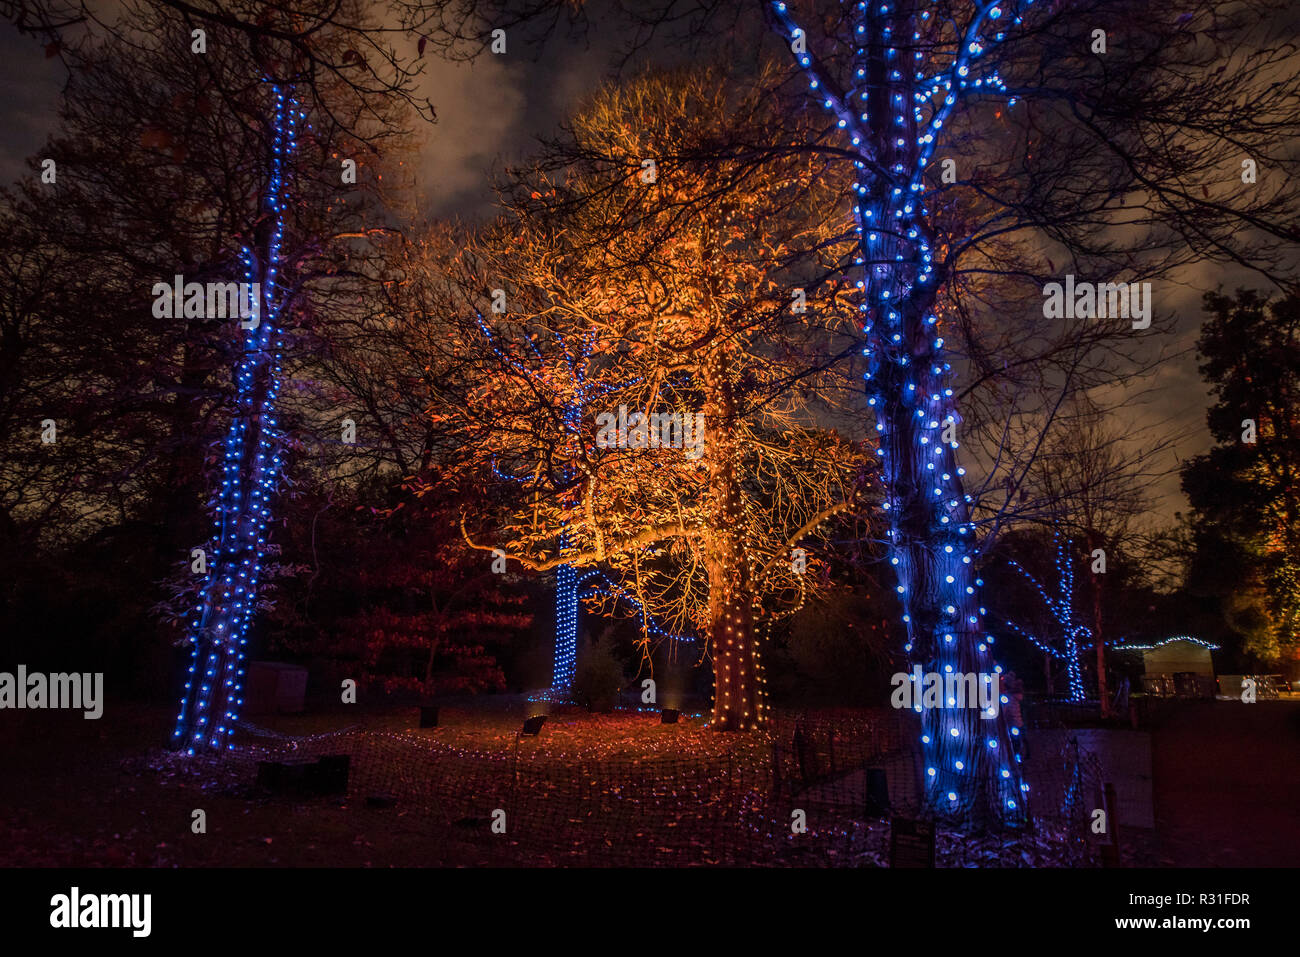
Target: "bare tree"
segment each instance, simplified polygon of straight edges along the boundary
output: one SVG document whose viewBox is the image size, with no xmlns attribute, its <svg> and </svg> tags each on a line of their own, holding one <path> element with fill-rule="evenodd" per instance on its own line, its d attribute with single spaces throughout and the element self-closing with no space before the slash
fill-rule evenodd
<svg viewBox="0 0 1300 957">
<path fill-rule="evenodd" d="M 1267 5 L 1245 4 L 1227 13 L 1218 5 L 1193 3 L 1180 15 L 1145 4 L 916 3 L 906 0 L 795 11 L 796 3 L 774 5 L 774 26 L 835 126 L 834 144 L 855 172 L 850 209 L 856 235 L 844 270 L 859 277 L 868 347 L 875 358 L 868 392 L 877 410 L 891 519 L 890 539 L 909 636 L 907 650 L 928 670 L 987 674 L 995 667 L 977 596 L 975 501 L 957 461 L 957 408 L 947 339 L 955 337 L 985 384 L 1017 355 L 982 348 L 981 334 L 956 305 L 989 276 L 1018 282 L 1023 293 L 1048 292 L 1048 282 L 1146 282 L 1194 259 L 1219 258 L 1274 274 L 1287 270 L 1297 194 L 1293 176 L 1252 183 L 1243 162 L 1292 170 L 1286 131 L 1300 94 L 1294 71 L 1295 48 L 1260 37 L 1257 18 Z M 933 709 L 925 714 L 928 801 L 935 812 L 966 811 L 1011 823 L 1023 822 L 1025 801 L 1006 724 L 989 732 L 974 713 Z M 1060 349 L 1037 350 L 1033 363 L 1064 354 L 1063 371 L 1077 383 L 1080 371 L 1115 372 L 1096 342 L 1080 350 L 1069 335 Z M 1046 307 L 1021 338 L 1069 317 L 1101 320 L 1114 336 L 1152 315 L 1081 310 L 1056 314 Z"/>
</svg>

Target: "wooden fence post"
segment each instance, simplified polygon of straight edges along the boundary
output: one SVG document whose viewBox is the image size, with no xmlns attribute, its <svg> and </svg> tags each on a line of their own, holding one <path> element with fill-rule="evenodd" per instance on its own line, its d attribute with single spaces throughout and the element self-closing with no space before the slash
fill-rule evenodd
<svg viewBox="0 0 1300 957">
<path fill-rule="evenodd" d="M 1109 842 L 1101 845 L 1103 867 L 1121 867 L 1120 844 L 1120 831 L 1117 813 L 1115 792 L 1113 783 L 1107 781 L 1103 787 L 1103 799 Z"/>
</svg>

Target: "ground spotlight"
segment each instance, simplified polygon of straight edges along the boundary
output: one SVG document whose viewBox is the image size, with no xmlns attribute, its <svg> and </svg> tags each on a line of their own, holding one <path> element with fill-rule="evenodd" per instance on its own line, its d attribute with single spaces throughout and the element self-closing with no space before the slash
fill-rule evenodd
<svg viewBox="0 0 1300 957">
<path fill-rule="evenodd" d="M 520 733 L 520 736 L 538 736 L 542 727 L 546 720 L 547 715 L 538 715 L 527 718 Z"/>
</svg>

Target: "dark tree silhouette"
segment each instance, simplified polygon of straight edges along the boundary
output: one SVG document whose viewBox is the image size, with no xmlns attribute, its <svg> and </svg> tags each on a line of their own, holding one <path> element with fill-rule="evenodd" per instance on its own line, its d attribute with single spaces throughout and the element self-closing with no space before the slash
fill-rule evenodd
<svg viewBox="0 0 1300 957">
<path fill-rule="evenodd" d="M 1195 550 L 1190 571 L 1192 587 L 1217 596 L 1222 615 L 1243 642 L 1243 650 L 1269 662 L 1296 654 L 1300 623 L 1300 297 L 1272 298 L 1241 289 L 1233 298 L 1217 292 L 1205 295 L 1205 309 L 1211 314 L 1198 343 L 1202 372 L 1217 400 L 1206 415 L 1216 446 L 1182 466 L 1182 483 L 1193 510 L 1191 525 Z"/>
</svg>

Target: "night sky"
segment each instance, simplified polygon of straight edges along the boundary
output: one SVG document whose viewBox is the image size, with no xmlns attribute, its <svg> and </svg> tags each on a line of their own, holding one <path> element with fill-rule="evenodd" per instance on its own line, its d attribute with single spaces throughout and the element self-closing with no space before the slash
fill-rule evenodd
<svg viewBox="0 0 1300 957">
<path fill-rule="evenodd" d="M 456 217 L 474 220 L 492 215 L 492 176 L 511 160 L 527 155 L 539 136 L 548 136 L 614 70 L 627 34 L 619 26 L 593 15 L 584 37 L 556 36 L 539 48 L 518 43 L 504 56 L 483 56 L 471 63 L 451 63 L 432 55 L 426 57 L 422 94 L 429 97 L 437 112 L 438 124 L 424 128 L 416 179 L 421 211 L 427 218 Z M 1207 449 L 1211 441 L 1203 417 L 1210 400 L 1191 351 L 1200 329 L 1200 295 L 1220 283 L 1227 289 L 1259 282 L 1242 271 L 1209 266 L 1184 272 L 1180 282 L 1163 281 L 1153 284 L 1156 311 L 1177 314 L 1176 337 L 1170 351 L 1185 353 L 1162 366 L 1151 383 L 1156 388 L 1143 405 L 1132 406 L 1119 425 L 1137 432 L 1166 423 L 1159 431 L 1184 434 L 1173 453 L 1183 460 Z M 0 175 L 7 184 L 25 172 L 25 162 L 53 129 L 64 69 L 57 59 L 46 59 L 42 45 L 6 24 L 0 28 L 0 74 L 6 94 L 3 129 L 0 133 Z M 1156 522 L 1167 524 L 1186 507 L 1176 471 L 1162 479 L 1154 512 Z M 647 55 L 660 63 L 673 54 L 662 48 Z"/>
</svg>

